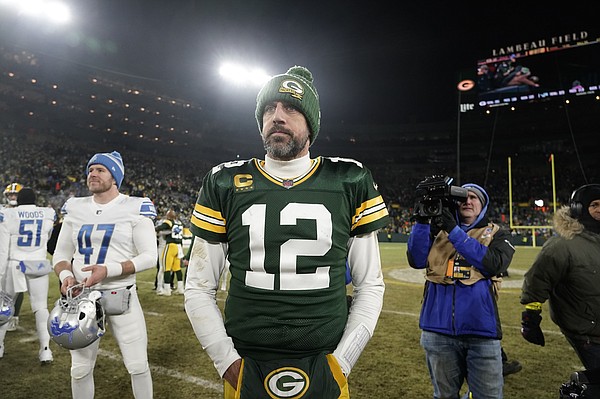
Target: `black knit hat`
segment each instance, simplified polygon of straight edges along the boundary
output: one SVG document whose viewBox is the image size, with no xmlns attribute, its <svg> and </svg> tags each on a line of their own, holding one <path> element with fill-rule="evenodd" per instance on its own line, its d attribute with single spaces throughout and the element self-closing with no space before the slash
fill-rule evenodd
<svg viewBox="0 0 600 399">
<path fill-rule="evenodd" d="M 287 73 L 274 76 L 265 84 L 258 94 L 256 100 L 257 104 L 255 114 L 260 133 L 262 132 L 263 124 L 263 117 L 265 106 L 269 103 L 275 101 L 287 102 L 298 108 L 302 112 L 306 119 L 310 132 L 310 144 L 313 144 L 320 130 L 320 121 L 321 115 L 320 111 L 319 96 L 313 84 L 313 75 L 307 68 L 300 66 L 295 66 L 288 69 Z"/>
<path fill-rule="evenodd" d="M 578 188 L 572 194 L 570 202 L 571 212 L 571 216 L 577 219 L 589 230 L 600 234 L 600 221 L 598 221 L 591 216 L 588 209 L 592 201 L 600 199 L 600 184 L 588 184 Z"/>
<path fill-rule="evenodd" d="M 588 208 L 592 201 L 600 199 L 600 184 L 589 184 L 579 189 L 580 191 L 580 200 L 582 203 L 584 208 Z"/>
<path fill-rule="evenodd" d="M 24 187 L 18 192 L 17 197 L 17 204 L 20 205 L 34 205 L 36 200 L 36 195 L 33 189 L 28 187 Z"/>
</svg>

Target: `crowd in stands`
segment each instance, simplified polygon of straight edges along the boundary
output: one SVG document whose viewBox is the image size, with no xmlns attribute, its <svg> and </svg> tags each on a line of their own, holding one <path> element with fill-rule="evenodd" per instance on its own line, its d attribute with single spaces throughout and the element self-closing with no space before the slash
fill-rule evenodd
<svg viewBox="0 0 600 399">
<path fill-rule="evenodd" d="M 161 216 L 171 207 L 180 211 L 182 221 L 188 221 L 203 176 L 217 163 L 236 159 L 244 150 L 245 140 L 237 140 L 203 117 L 202 108 L 193 102 L 160 93 L 157 88 L 138 90 L 139 82 L 132 83 L 113 75 L 97 78 L 88 70 L 72 70 L 62 75 L 50 66 L 51 60 L 41 60 L 34 54 L 0 47 L 0 63 L 3 69 L 0 85 L 0 183 L 4 186 L 15 181 L 36 189 L 42 202 L 58 210 L 69 196 L 87 195 L 84 172 L 86 162 L 93 153 L 117 150 L 122 153 L 127 171 L 121 191 L 127 194 L 150 197 L 154 202 Z M 548 151 L 562 151 L 560 145 L 550 148 L 523 148 L 522 153 L 530 152 L 512 172 L 512 191 L 509 196 L 509 179 L 504 159 L 495 159 L 487 169 L 481 167 L 482 157 L 475 152 L 464 154 L 465 162 L 460 180 L 483 185 L 491 196 L 489 216 L 498 222 L 508 224 L 511 216 L 514 225 L 548 226 L 551 222 L 554 194 L 558 205 L 566 203 L 573 188 L 585 183 L 576 165 L 563 166 L 555 173 L 557 192 L 553 193 L 552 175 L 547 161 Z M 325 137 L 316 144 L 315 156 L 320 154 L 355 158 L 364 163 L 372 172 L 392 216 L 388 232 L 406 234 L 410 233 L 416 186 L 423 178 L 434 174 L 454 177 L 454 160 L 427 159 L 421 155 L 430 153 L 428 141 L 413 133 L 392 141 L 389 135 L 367 135 L 358 146 L 354 137 L 349 147 L 342 135 Z M 437 140 L 435 145 L 448 152 L 447 139 Z M 530 230 L 517 230 L 514 234 L 531 234 Z M 539 198 L 545 202 L 541 207 L 533 204 Z M 587 176 L 591 183 L 598 177 Z M 540 229 L 537 233 L 548 234 Z"/>
<path fill-rule="evenodd" d="M 174 157 L 150 156 L 105 145 L 101 146 L 83 142 L 68 142 L 53 139 L 53 137 L 39 134 L 29 136 L 3 128 L 0 132 L 0 178 L 4 186 L 12 182 L 18 182 L 23 185 L 32 187 L 39 192 L 39 201 L 41 205 L 51 206 L 58 210 L 69 196 L 80 196 L 89 195 L 85 181 L 85 165 L 90 156 L 97 152 L 119 150 L 124 154 L 126 171 L 121 191 L 127 194 L 139 196 L 147 196 L 153 200 L 160 214 L 164 215 L 170 207 L 174 207 L 189 216 L 202 178 L 211 166 L 200 160 L 184 160 Z"/>
<path fill-rule="evenodd" d="M 34 188 L 38 193 L 41 204 L 51 206 L 58 210 L 69 196 L 79 196 L 88 195 L 84 174 L 85 164 L 91 155 L 97 152 L 118 150 L 124 155 L 126 171 L 121 191 L 127 194 L 150 197 L 154 202 L 160 215 L 164 215 L 170 207 L 180 210 L 184 222 L 188 221 L 203 177 L 215 163 L 197 158 L 184 158 L 162 153 L 149 155 L 103 143 L 87 142 L 83 140 L 72 142 L 41 132 L 25 134 L 3 126 L 0 130 L 0 180 L 4 186 L 12 182 L 17 182 Z M 387 232 L 409 234 L 412 225 L 411 218 L 415 201 L 415 186 L 425 177 L 414 173 L 386 173 L 381 166 L 375 163 L 372 171 L 388 206 L 392 221 Z M 515 225 L 532 226 L 547 226 L 551 224 L 552 208 L 548 203 L 541 207 L 533 205 L 533 200 L 540 198 L 551 198 L 547 193 L 551 188 L 550 177 L 546 178 L 529 176 L 528 178 L 519 178 L 514 184 L 518 187 L 513 202 L 513 221 Z M 500 175 L 486 182 L 491 195 L 490 214 L 494 220 L 507 224 L 509 216 L 507 190 L 508 184 Z M 565 190 L 559 201 L 563 203 L 567 200 L 572 186 L 561 183 Z M 514 234 L 530 234 L 530 231 L 518 231 Z M 443 170 L 434 172 L 445 174 Z"/>
</svg>

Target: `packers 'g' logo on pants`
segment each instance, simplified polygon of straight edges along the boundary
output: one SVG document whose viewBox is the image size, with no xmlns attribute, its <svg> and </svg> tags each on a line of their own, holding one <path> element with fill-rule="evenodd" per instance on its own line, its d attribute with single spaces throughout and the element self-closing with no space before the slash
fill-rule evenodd
<svg viewBox="0 0 600 399">
<path fill-rule="evenodd" d="M 269 396 L 274 399 L 290 399 L 302 397 L 308 389 L 310 384 L 310 380 L 307 374 L 301 369 L 290 367 L 285 367 L 273 371 L 269 374 L 267 376 L 264 381 L 264 387 Z"/>
<path fill-rule="evenodd" d="M 347 380 L 333 354 L 322 353 L 298 359 L 284 359 L 268 361 L 260 361 L 245 356 L 242 360 L 241 370 L 236 391 L 228 382 L 224 380 L 224 399 L 349 399 L 349 393 Z"/>
</svg>

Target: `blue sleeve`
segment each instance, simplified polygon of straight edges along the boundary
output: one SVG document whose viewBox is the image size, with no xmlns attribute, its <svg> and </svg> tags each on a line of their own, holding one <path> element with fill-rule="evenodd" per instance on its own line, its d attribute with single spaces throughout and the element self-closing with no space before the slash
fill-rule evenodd
<svg viewBox="0 0 600 399">
<path fill-rule="evenodd" d="M 408 261 L 410 266 L 416 269 L 422 269 L 426 267 L 428 254 L 433 243 L 430 230 L 430 224 L 415 223 L 413 227 L 408 239 L 407 252 Z"/>
<path fill-rule="evenodd" d="M 489 277 L 490 275 L 486 271 L 483 265 L 483 260 L 487 252 L 488 248 L 475 239 L 468 236 L 467 233 L 457 226 L 455 226 L 448 236 L 448 238 L 456 249 L 458 253 L 466 259 L 471 265 L 475 267 L 483 274 Z"/>
<path fill-rule="evenodd" d="M 155 207 L 155 206 L 152 201 L 148 198 L 144 197 L 141 202 L 139 211 L 142 216 L 148 217 L 153 220 L 156 218 L 157 214 Z"/>
</svg>

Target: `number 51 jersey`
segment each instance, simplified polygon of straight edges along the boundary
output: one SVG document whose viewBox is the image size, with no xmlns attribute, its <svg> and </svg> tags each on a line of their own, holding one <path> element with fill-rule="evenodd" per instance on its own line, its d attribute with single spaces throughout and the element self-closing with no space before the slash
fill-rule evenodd
<svg viewBox="0 0 600 399">
<path fill-rule="evenodd" d="M 228 255 L 231 276 L 229 293 L 225 308 L 225 326 L 240 354 L 266 360 L 282 356 L 297 357 L 333 350 L 341 337 L 347 318 L 345 273 L 348 241 L 351 237 L 375 231 L 386 226 L 388 222 L 388 212 L 369 170 L 358 162 L 350 159 L 319 157 L 311 160 L 311 169 L 303 175 L 292 179 L 282 179 L 266 173 L 263 161 L 255 159 L 225 163 L 215 167 L 205 176 L 191 219 L 193 234 L 209 241 L 228 242 Z"/>
<path fill-rule="evenodd" d="M 56 217 L 56 212 L 53 208 L 47 207 L 39 207 L 35 205 L 22 205 L 14 208 L 7 208 L 0 211 L 0 222 L 6 226 L 6 233 L 8 236 L 1 239 L 8 241 L 8 248 L 11 260 L 23 261 L 24 260 L 45 260 L 47 252 L 47 242 L 54 225 Z"/>
</svg>

